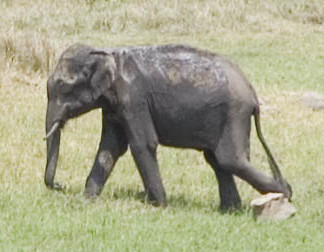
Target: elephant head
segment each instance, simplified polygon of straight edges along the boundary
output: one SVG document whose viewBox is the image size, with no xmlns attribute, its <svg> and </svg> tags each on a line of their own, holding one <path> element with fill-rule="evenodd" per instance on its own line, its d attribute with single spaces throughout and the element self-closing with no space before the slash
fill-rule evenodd
<svg viewBox="0 0 324 252">
<path fill-rule="evenodd" d="M 102 102 L 109 106 L 109 102 L 113 101 L 114 93 L 110 90 L 116 78 L 117 65 L 113 54 L 104 51 L 100 51 L 87 46 L 78 44 L 70 47 L 62 54 L 54 71 L 49 78 L 47 82 L 47 91 L 48 101 L 46 117 L 46 130 L 47 152 L 47 161 L 44 181 L 47 187 L 55 189 L 59 189 L 62 187 L 58 184 L 54 184 L 54 178 L 59 154 L 60 138 L 60 133 L 65 123 L 68 119 L 76 117 L 89 111 L 96 108 L 101 107 Z"/>
</svg>

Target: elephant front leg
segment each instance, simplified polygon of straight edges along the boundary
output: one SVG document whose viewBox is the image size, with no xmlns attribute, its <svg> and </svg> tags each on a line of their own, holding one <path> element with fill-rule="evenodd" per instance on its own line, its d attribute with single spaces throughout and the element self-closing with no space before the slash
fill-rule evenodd
<svg viewBox="0 0 324 252">
<path fill-rule="evenodd" d="M 156 156 L 156 152 L 158 141 L 154 126 L 150 117 L 148 114 L 139 114 L 135 116 L 130 116 L 131 119 L 126 119 L 125 129 L 129 144 L 131 152 L 138 169 L 144 185 L 148 200 L 152 205 L 157 206 L 162 206 L 166 205 L 166 195 L 159 171 L 159 168 Z"/>
<path fill-rule="evenodd" d="M 87 179 L 85 187 L 85 195 L 88 197 L 94 197 L 100 194 L 107 180 L 113 169 L 113 168 L 119 157 L 125 153 L 127 149 L 127 143 L 125 135 L 123 130 L 120 125 L 107 122 L 103 123 L 102 135 L 100 144 L 99 149 L 97 153 L 93 167 Z"/>
<path fill-rule="evenodd" d="M 136 143 L 132 143 L 134 144 L 130 144 L 131 151 L 137 166 L 143 182 L 148 199 L 151 204 L 155 206 L 166 206 L 166 196 L 163 184 L 161 178 L 157 161 L 156 156 L 156 146 L 149 146 L 145 144 L 144 145 Z"/>
</svg>

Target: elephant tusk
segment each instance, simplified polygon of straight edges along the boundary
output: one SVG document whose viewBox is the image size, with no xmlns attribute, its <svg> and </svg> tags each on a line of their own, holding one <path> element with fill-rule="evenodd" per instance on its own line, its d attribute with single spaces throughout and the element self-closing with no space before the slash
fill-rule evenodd
<svg viewBox="0 0 324 252">
<path fill-rule="evenodd" d="M 49 137 L 53 135 L 55 131 L 59 128 L 60 124 L 58 121 L 54 123 L 51 129 L 48 133 L 43 140 L 47 140 Z"/>
</svg>

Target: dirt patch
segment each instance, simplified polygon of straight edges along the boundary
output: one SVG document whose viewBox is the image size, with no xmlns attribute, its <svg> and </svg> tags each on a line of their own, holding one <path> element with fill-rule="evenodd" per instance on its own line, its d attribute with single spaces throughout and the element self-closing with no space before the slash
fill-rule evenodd
<svg viewBox="0 0 324 252">
<path fill-rule="evenodd" d="M 315 110 L 320 110 L 324 111 L 324 96 L 321 95 L 315 92 L 307 92 L 303 94 L 300 99 L 300 103 L 304 106 L 311 108 Z"/>
</svg>

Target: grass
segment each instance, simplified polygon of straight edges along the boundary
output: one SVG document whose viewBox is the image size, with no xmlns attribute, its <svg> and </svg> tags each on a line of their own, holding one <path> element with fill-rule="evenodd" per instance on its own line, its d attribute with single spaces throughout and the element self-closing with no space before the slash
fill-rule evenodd
<svg viewBox="0 0 324 252">
<path fill-rule="evenodd" d="M 300 105 L 299 100 L 302 92 L 313 91 L 324 94 L 324 16 L 322 0 L 264 1 L 251 0 L 215 1 L 129 1 L 48 1 L 5 0 L 0 2 L 0 231 L 0 251 L 231 251 L 317 251 L 323 246 L 324 210 L 323 200 L 324 194 L 324 119 L 323 112 L 313 111 Z M 43 179 L 46 155 L 44 137 L 44 122 L 46 106 L 46 78 L 53 68 L 60 54 L 66 47 L 76 41 L 107 47 L 119 45 L 177 43 L 185 43 L 228 55 L 239 64 L 253 84 L 262 100 L 262 125 L 265 136 L 294 191 L 294 203 L 298 210 L 297 216 L 280 223 L 254 222 L 249 202 L 259 194 L 244 182 L 237 180 L 244 207 L 240 213 L 224 214 L 217 211 L 219 200 L 215 177 L 199 152 L 159 147 L 158 158 L 169 204 L 167 208 L 162 209 L 143 204 L 140 195 L 143 186 L 131 156 L 128 152 L 118 163 L 101 196 L 93 202 L 85 200 L 82 194 L 85 180 L 90 170 L 100 138 L 100 111 L 94 111 L 69 123 L 63 133 L 57 179 L 66 186 L 66 193 L 49 192 L 44 186 Z M 266 157 L 252 128 L 252 163 L 262 170 L 269 173 Z"/>
</svg>

